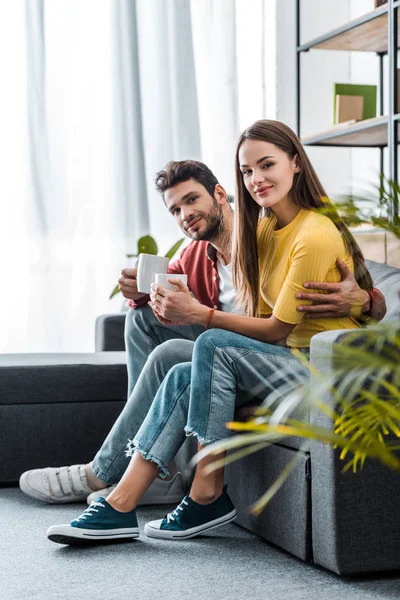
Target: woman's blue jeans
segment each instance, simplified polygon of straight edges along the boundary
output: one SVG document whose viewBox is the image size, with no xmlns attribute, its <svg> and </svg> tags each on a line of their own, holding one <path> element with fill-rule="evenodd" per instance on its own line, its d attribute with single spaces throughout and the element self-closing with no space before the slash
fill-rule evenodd
<svg viewBox="0 0 400 600">
<path fill-rule="evenodd" d="M 303 383 L 308 379 L 308 371 L 300 361 L 292 355 L 290 349 L 265 343 L 225 330 L 211 329 L 201 334 L 195 343 L 191 362 L 185 362 L 172 367 L 162 382 L 146 417 L 130 445 L 132 453 L 138 450 L 144 458 L 154 461 L 159 467 L 163 476 L 168 474 L 167 466 L 183 443 L 186 435 L 194 435 L 203 446 L 223 439 L 231 435 L 225 424 L 234 419 L 235 408 L 256 399 L 263 399 L 289 380 L 295 385 Z"/>
</svg>

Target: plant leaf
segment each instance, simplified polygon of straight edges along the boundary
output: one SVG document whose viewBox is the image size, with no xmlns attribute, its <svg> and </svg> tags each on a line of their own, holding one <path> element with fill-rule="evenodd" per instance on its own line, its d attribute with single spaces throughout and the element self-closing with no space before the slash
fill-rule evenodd
<svg viewBox="0 0 400 600">
<path fill-rule="evenodd" d="M 111 299 L 120 292 L 119 284 L 117 284 L 113 290 L 109 297 L 109 299 Z"/>
<path fill-rule="evenodd" d="M 185 238 L 181 238 L 183 239 L 178 240 L 168 251 L 164 256 L 170 259 L 174 256 L 185 240 Z"/>
<path fill-rule="evenodd" d="M 249 434 L 244 434 L 230 437 L 206 446 L 191 459 L 189 466 L 193 467 L 201 460 L 207 456 L 213 454 L 217 455 L 221 452 L 235 448 L 239 448 L 246 445 L 252 445 L 259 442 L 266 443 L 270 443 L 279 440 L 282 436 L 278 434 L 274 436 L 270 435 L 268 440 L 265 442 L 265 434 L 263 433 L 258 435 L 251 433 Z"/>
<path fill-rule="evenodd" d="M 251 512 L 256 515 L 259 515 L 265 507 L 284 484 L 289 476 L 296 466 L 297 464 L 304 454 L 302 449 L 297 451 L 295 456 L 283 470 L 273 484 L 269 487 L 267 491 L 251 508 Z"/>
<path fill-rule="evenodd" d="M 258 451 L 272 445 L 272 442 L 263 442 L 251 445 L 246 447 L 227 456 L 224 455 L 224 458 L 216 460 L 204 469 L 204 474 L 207 475 L 214 471 L 234 462 L 242 458 Z"/>
<path fill-rule="evenodd" d="M 137 255 L 141 254 L 142 253 L 158 255 L 158 247 L 156 242 L 152 236 L 148 235 L 141 237 L 138 241 L 138 248 Z"/>
</svg>

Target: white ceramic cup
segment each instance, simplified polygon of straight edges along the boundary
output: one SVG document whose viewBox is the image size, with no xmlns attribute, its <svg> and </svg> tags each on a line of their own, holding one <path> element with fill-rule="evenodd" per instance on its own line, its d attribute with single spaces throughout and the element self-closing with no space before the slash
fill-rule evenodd
<svg viewBox="0 0 400 600">
<path fill-rule="evenodd" d="M 150 294 L 151 289 L 151 285 L 155 280 L 155 273 L 166 273 L 168 268 L 169 258 L 156 255 L 146 254 L 140 254 L 137 267 L 137 284 L 138 292 Z"/>
<path fill-rule="evenodd" d="M 177 291 L 178 287 L 175 285 L 168 282 L 168 279 L 178 279 L 187 285 L 187 275 L 185 274 L 157 273 L 155 276 L 155 283 L 173 291 Z"/>
</svg>

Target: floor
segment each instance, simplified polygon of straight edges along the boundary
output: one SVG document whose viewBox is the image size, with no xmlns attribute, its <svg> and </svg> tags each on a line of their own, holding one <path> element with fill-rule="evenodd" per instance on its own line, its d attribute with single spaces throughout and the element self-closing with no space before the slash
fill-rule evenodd
<svg viewBox="0 0 400 600">
<path fill-rule="evenodd" d="M 303 562 L 263 541 L 256 536 L 233 524 L 221 528 L 205 536 L 182 542 L 156 540 L 147 538 L 143 534 L 135 541 L 75 548 L 54 544 L 46 539 L 46 530 L 49 525 L 67 522 L 82 512 L 84 505 L 51 506 L 38 503 L 22 494 L 18 488 L 0 488 L 0 565 L 0 600 L 98 600 L 109 599 L 156 600 L 189 598 L 193 600 L 230 600 L 234 599 L 269 600 L 359 600 L 400 599 L 400 572 L 353 579 L 342 579 L 325 570 Z M 145 521 L 165 515 L 169 507 L 145 507 L 138 510 L 141 533 Z"/>
</svg>

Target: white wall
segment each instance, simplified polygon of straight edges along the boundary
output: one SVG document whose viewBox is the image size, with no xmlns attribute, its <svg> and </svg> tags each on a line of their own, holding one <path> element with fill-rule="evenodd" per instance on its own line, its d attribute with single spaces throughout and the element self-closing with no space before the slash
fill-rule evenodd
<svg viewBox="0 0 400 600">
<path fill-rule="evenodd" d="M 379 59 L 371 53 L 312 50 L 301 55 L 301 133 L 303 137 L 329 129 L 332 124 L 333 82 L 369 83 L 379 84 Z M 308 147 L 307 151 L 329 195 L 333 196 L 350 191 L 353 183 L 353 191 L 362 184 L 364 188 L 368 182 L 378 182 L 379 164 L 379 151 L 375 149 L 359 149 Z M 296 57 L 295 0 L 277 1 L 277 118 L 296 128 L 296 110 L 295 73 Z M 304 43 L 374 8 L 374 0 L 301 0 L 301 38 L 299 42 Z"/>
</svg>

